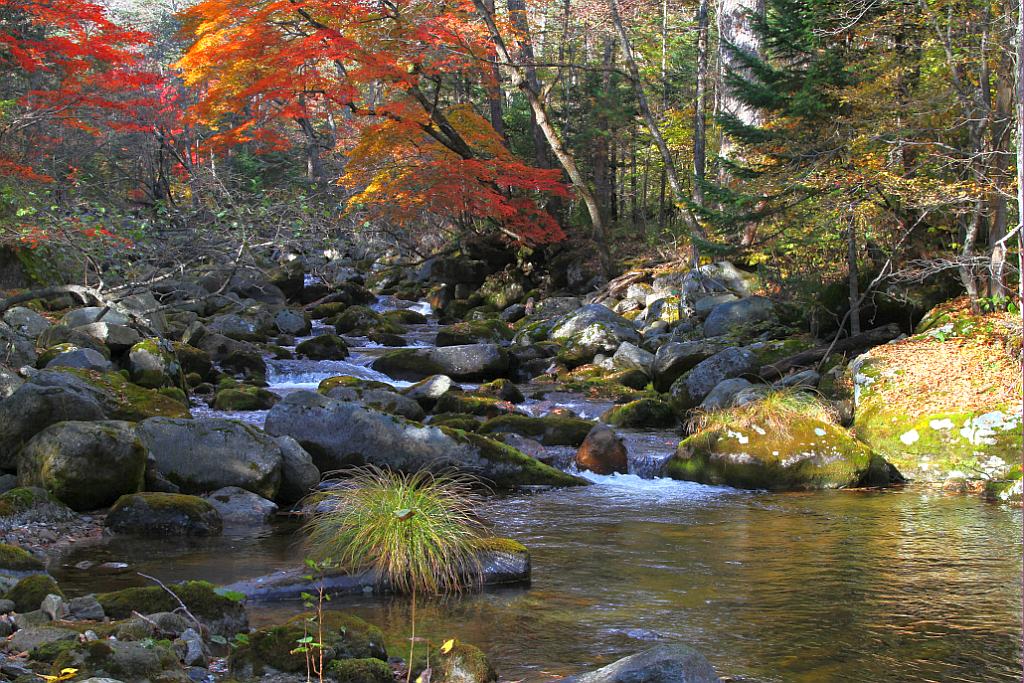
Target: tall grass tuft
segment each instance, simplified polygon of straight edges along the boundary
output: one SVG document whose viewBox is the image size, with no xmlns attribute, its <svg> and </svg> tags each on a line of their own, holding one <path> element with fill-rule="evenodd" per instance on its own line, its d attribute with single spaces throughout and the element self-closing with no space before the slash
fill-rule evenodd
<svg viewBox="0 0 1024 683">
<path fill-rule="evenodd" d="M 837 423 L 835 411 L 817 396 L 801 388 L 785 388 L 769 391 L 758 400 L 740 406 L 708 411 L 696 411 L 687 426 L 692 434 L 708 430 L 741 429 L 749 429 L 756 426 L 784 437 L 789 435 L 791 426 L 795 418 L 808 418 L 828 423 Z"/>
<path fill-rule="evenodd" d="M 319 562 L 326 562 L 351 572 L 371 570 L 395 592 L 430 594 L 456 592 L 481 581 L 481 569 L 476 550 L 486 528 L 476 513 L 482 502 L 470 477 L 454 474 L 433 474 L 425 471 L 407 474 L 370 466 L 344 471 L 346 477 L 336 488 L 313 496 L 314 512 L 305 526 L 311 558 Z"/>
</svg>

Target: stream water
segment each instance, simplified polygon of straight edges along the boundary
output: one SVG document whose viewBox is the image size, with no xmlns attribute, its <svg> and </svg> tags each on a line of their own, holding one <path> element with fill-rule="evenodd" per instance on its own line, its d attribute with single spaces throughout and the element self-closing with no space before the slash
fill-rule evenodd
<svg viewBox="0 0 1024 683">
<path fill-rule="evenodd" d="M 517 538 L 531 549 L 534 579 L 530 588 L 498 589 L 427 604 L 419 608 L 419 632 L 435 641 L 455 636 L 482 647 L 506 681 L 540 681 L 593 668 L 662 641 L 687 642 L 708 656 L 722 675 L 745 681 L 1017 681 L 1021 680 L 1022 509 L 990 504 L 975 497 L 945 495 L 922 489 L 777 494 L 746 492 L 649 477 L 679 439 L 672 432 L 633 432 L 625 434 L 633 475 L 589 476 L 594 486 L 502 496 L 490 500 L 485 511 L 497 534 Z M 67 592 L 77 594 L 144 584 L 137 571 L 169 581 L 200 578 L 223 584 L 299 565 L 303 554 L 292 523 L 283 522 L 267 530 L 231 530 L 219 539 L 113 539 L 72 550 L 53 571 Z M 347 374 L 396 383 L 367 367 L 380 349 L 363 344 L 345 362 L 273 361 L 269 382 L 277 393 L 313 388 L 327 376 Z M 408 601 L 369 596 L 331 601 L 330 608 L 349 610 L 384 628 L 394 652 L 401 652 L 408 627 Z M 605 407 L 570 395 L 548 396 L 524 407 L 537 415 L 561 405 L 593 418 Z M 255 625 L 274 622 L 303 609 L 297 604 L 251 605 L 250 614 Z M 74 567 L 82 560 L 127 562 L 127 572 L 106 574 Z M 433 323 L 412 330 L 410 344 L 431 344 L 435 329 Z M 231 415 L 262 425 L 265 411 Z M 413 304 L 382 301 L 381 307 Z"/>
</svg>

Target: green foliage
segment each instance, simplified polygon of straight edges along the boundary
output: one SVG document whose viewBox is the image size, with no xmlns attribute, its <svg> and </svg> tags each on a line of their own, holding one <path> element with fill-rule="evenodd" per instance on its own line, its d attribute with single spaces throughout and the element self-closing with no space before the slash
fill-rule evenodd
<svg viewBox="0 0 1024 683">
<path fill-rule="evenodd" d="M 485 529 L 476 512 L 480 502 L 472 479 L 459 475 L 422 472 L 407 474 L 368 466 L 345 472 L 347 476 L 335 489 L 316 495 L 313 500 L 316 510 L 305 527 L 313 560 L 331 562 L 349 571 L 373 570 L 392 590 L 400 592 L 438 593 L 458 591 L 481 580 L 481 569 L 476 553 L 476 543 Z"/>
</svg>

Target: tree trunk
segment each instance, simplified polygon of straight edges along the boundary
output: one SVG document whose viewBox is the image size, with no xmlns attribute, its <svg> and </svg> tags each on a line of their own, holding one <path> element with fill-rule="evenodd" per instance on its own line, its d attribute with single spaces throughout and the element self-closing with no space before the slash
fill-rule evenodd
<svg viewBox="0 0 1024 683">
<path fill-rule="evenodd" d="M 522 67 L 513 61 L 512 56 L 499 32 L 492 14 L 488 13 L 484 0 L 474 0 L 474 4 L 478 12 L 492 34 L 498 60 L 508 68 L 513 85 L 524 93 L 540 128 L 553 154 L 562 166 L 587 209 L 592 225 L 592 235 L 597 247 L 603 274 L 608 276 L 611 266 L 606 227 L 594 195 L 571 154 L 565 148 L 557 132 L 549 119 L 545 105 L 540 98 L 540 94 L 531 87 Z"/>
<path fill-rule="evenodd" d="M 760 40 L 752 28 L 751 15 L 763 16 L 765 9 L 765 0 L 721 0 L 718 17 L 718 27 L 720 39 L 719 60 L 720 97 L 718 107 L 720 113 L 735 115 L 740 121 L 749 125 L 756 125 L 761 122 L 758 112 L 738 100 L 730 88 L 725 85 L 724 76 L 731 71 L 736 72 L 743 72 L 741 62 L 730 48 L 755 55 L 761 55 Z M 722 140 L 720 155 L 729 158 L 735 156 L 735 148 L 727 138 Z"/>
<path fill-rule="evenodd" d="M 693 182 L 691 192 L 693 204 L 700 209 L 704 207 L 704 197 L 703 186 L 706 176 L 706 107 L 709 60 L 708 50 L 709 14 L 708 0 L 700 0 L 697 16 L 698 35 L 697 40 L 696 91 L 695 95 L 693 157 Z M 695 268 L 699 264 L 699 246 L 695 243 L 691 255 L 691 262 Z"/>
<path fill-rule="evenodd" d="M 494 81 L 493 86 L 487 86 L 487 94 L 491 125 L 505 142 L 506 146 L 508 145 L 507 133 L 504 126 L 503 115 L 501 78 L 500 69 L 496 63 L 492 65 L 492 77 Z M 485 0 L 488 9 L 493 15 L 494 9 L 494 0 Z"/>
<path fill-rule="evenodd" d="M 506 5 L 511 23 L 517 34 L 518 52 L 514 58 L 519 61 L 515 66 L 522 69 L 527 83 L 532 90 L 539 95 L 541 90 L 537 73 L 534 53 L 529 26 L 525 0 L 506 0 Z M 530 121 L 536 165 L 541 168 L 547 168 L 549 163 L 546 151 L 545 135 L 537 119 L 536 113 L 531 106 L 530 115 Z M 489 0 L 490 4 L 490 16 L 493 17 L 493 0 Z"/>
<path fill-rule="evenodd" d="M 1024 1 L 1018 0 L 1017 6 L 1018 10 L 1016 32 L 1016 137 L 1017 151 L 1016 155 L 1018 222 L 1018 301 L 1024 305 Z"/>
<path fill-rule="evenodd" d="M 856 219 L 851 210 L 851 214 L 848 218 L 847 239 L 848 291 L 850 314 L 850 329 L 851 337 L 855 337 L 861 333 L 859 304 L 860 300 L 859 285 L 859 271 L 857 261 Z"/>
</svg>

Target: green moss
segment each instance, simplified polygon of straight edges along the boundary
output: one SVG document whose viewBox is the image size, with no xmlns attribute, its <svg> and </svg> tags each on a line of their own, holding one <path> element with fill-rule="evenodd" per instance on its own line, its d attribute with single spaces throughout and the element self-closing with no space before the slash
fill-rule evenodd
<svg viewBox="0 0 1024 683">
<path fill-rule="evenodd" d="M 47 491 L 41 488 L 31 487 L 20 487 L 9 490 L 0 496 L 0 516 L 9 516 L 21 513 L 42 505 L 52 504 L 61 505 L 58 500 Z"/>
<path fill-rule="evenodd" d="M 43 563 L 32 555 L 22 548 L 8 544 L 0 543 L 0 573 L 7 571 L 23 572 L 26 571 L 42 571 L 44 567 Z"/>
<path fill-rule="evenodd" d="M 161 387 L 157 392 L 164 396 L 180 403 L 187 407 L 188 405 L 188 401 L 187 394 L 181 388 L 175 387 Z"/>
<path fill-rule="evenodd" d="M 478 540 L 476 544 L 478 549 L 483 552 L 493 552 L 504 553 L 512 555 L 527 553 L 528 551 L 527 547 L 521 543 L 512 539 L 499 537 L 490 537 Z"/>
<path fill-rule="evenodd" d="M 98 594 L 96 598 L 103 607 L 106 615 L 113 619 L 122 619 L 130 617 L 134 611 L 144 614 L 173 611 L 180 608 L 178 600 L 159 585 L 129 588 L 107 593 Z M 241 605 L 230 598 L 217 593 L 213 584 L 203 581 L 190 581 L 171 585 L 170 588 L 199 620 L 217 620 L 226 614 L 235 613 L 242 609 Z"/>
<path fill-rule="evenodd" d="M 200 376 L 204 380 L 212 377 L 214 373 L 214 369 L 212 361 L 208 353 L 190 345 L 179 342 L 173 342 L 173 347 L 175 355 L 184 373 L 194 373 Z"/>
<path fill-rule="evenodd" d="M 481 385 L 474 393 L 478 395 L 489 397 L 496 398 L 517 404 L 525 402 L 525 398 L 520 389 L 510 380 L 501 378 Z"/>
<path fill-rule="evenodd" d="M 498 342 L 511 339 L 513 335 L 512 330 L 502 320 L 488 319 L 461 322 L 439 329 L 437 335 L 436 346 L 449 346 L 489 342 Z"/>
<path fill-rule="evenodd" d="M 335 335 L 319 335 L 298 344 L 295 349 L 297 355 L 316 360 L 340 360 L 348 357 L 349 353 L 348 346 L 341 338 Z"/>
<path fill-rule="evenodd" d="M 349 307 L 343 312 L 332 320 L 336 330 L 340 334 L 353 334 L 360 333 L 364 334 L 371 331 L 385 332 L 395 334 L 402 334 L 405 330 L 400 324 L 375 312 L 367 307 L 355 305 Z"/>
<path fill-rule="evenodd" d="M 336 680 L 340 683 L 394 683 L 395 678 L 389 665 L 384 661 L 374 658 L 360 658 L 356 659 L 332 660 L 327 667 L 327 677 Z"/>
<path fill-rule="evenodd" d="M 212 407 L 217 410 L 232 411 L 245 411 L 269 409 L 280 400 L 277 395 L 263 388 L 248 386 L 222 389 L 216 393 Z"/>
<path fill-rule="evenodd" d="M 515 408 L 507 401 L 489 397 L 471 395 L 456 391 L 448 391 L 439 398 L 434 407 L 435 413 L 457 413 L 490 417 L 514 412 Z"/>
<path fill-rule="evenodd" d="M 360 390 L 371 389 L 382 389 L 392 391 L 394 387 L 386 383 L 372 380 L 368 380 L 352 376 L 343 376 L 328 377 L 318 384 L 317 391 L 322 394 L 326 394 L 336 387 L 342 387 Z"/>
<path fill-rule="evenodd" d="M 314 614 L 308 613 L 294 617 L 283 624 L 259 629 L 249 635 L 248 642 L 235 649 L 229 657 L 229 668 L 233 676 L 261 675 L 268 667 L 281 672 L 296 673 L 306 672 L 306 661 L 304 653 L 295 651 L 299 640 L 308 635 L 318 637 L 320 626 L 316 623 Z M 326 661 L 354 659 L 369 659 L 386 660 L 383 632 L 358 617 L 334 610 L 322 612 L 322 652 Z"/>
<path fill-rule="evenodd" d="M 77 669 L 79 679 L 94 677 L 130 681 L 150 681 L 156 683 L 187 682 L 188 678 L 181 667 L 170 641 L 164 640 L 141 642 L 123 642 L 107 640 L 94 640 L 83 642 L 75 642 L 72 647 L 63 648 L 59 655 L 53 660 L 52 671 L 55 675 L 65 668 Z"/>
<path fill-rule="evenodd" d="M 445 368 L 426 357 L 418 349 L 398 349 L 386 352 L 377 358 L 372 365 L 374 369 L 396 378 L 414 377 L 421 378 L 438 374 L 444 374 Z"/>
<path fill-rule="evenodd" d="M 443 654 L 438 651 L 435 655 L 436 666 L 440 675 L 438 680 L 456 683 L 495 683 L 498 679 L 497 675 L 484 653 L 478 647 L 457 641 L 453 648 L 448 653 Z"/>
<path fill-rule="evenodd" d="M 769 365 L 790 356 L 815 347 L 817 341 L 809 335 L 801 335 L 783 339 L 757 343 L 747 347 L 754 353 L 760 366 Z"/>
<path fill-rule="evenodd" d="M 586 480 L 570 475 L 547 465 L 507 445 L 481 435 L 441 426 L 442 432 L 459 442 L 470 444 L 478 450 L 483 458 L 491 462 L 490 475 L 490 483 L 498 488 L 512 488 L 529 485 L 562 486 L 588 485 Z"/>
<path fill-rule="evenodd" d="M 176 400 L 163 395 L 155 390 L 142 387 L 130 382 L 119 373 L 102 373 L 78 368 L 60 368 L 60 371 L 71 373 L 109 394 L 113 399 L 113 410 L 109 416 L 112 419 L 124 420 L 137 422 L 150 417 L 190 418 L 191 414 L 186 406 Z"/>
<path fill-rule="evenodd" d="M 645 398 L 609 409 L 602 417 L 602 421 L 614 426 L 624 428 L 652 428 L 671 427 L 676 424 L 676 416 L 670 404 L 666 400 Z"/>
<path fill-rule="evenodd" d="M 793 416 L 787 428 L 789 433 L 744 427 L 707 429 L 685 439 L 663 468 L 663 475 L 676 479 L 748 489 L 791 490 L 810 490 L 888 484 L 890 477 L 888 465 L 868 447 L 852 438 L 837 426 L 809 418 Z"/>
<path fill-rule="evenodd" d="M 318 320 L 327 318 L 341 314 L 349 305 L 343 302 L 330 302 L 317 305 L 311 310 L 311 317 Z"/>
<path fill-rule="evenodd" d="M 476 431 L 480 426 L 481 422 L 475 416 L 459 413 L 443 413 L 438 415 L 433 416 L 430 421 L 430 426 L 444 426 L 465 431 Z"/>
<path fill-rule="evenodd" d="M 427 317 L 417 311 L 409 309 L 399 309 L 383 312 L 382 317 L 393 322 L 404 325 L 413 325 L 426 324 L 428 321 Z"/>
<path fill-rule="evenodd" d="M 45 574 L 35 574 L 22 579 L 10 589 L 4 597 L 14 602 L 16 612 L 27 612 L 39 609 L 41 603 L 47 595 L 52 594 L 64 597 L 64 593 L 52 577 Z"/>
<path fill-rule="evenodd" d="M 490 419 L 480 427 L 479 432 L 483 434 L 513 433 L 537 438 L 546 446 L 580 446 L 595 423 L 583 419 L 550 415 L 542 417 L 534 417 L 519 415 L 505 415 Z"/>
</svg>

